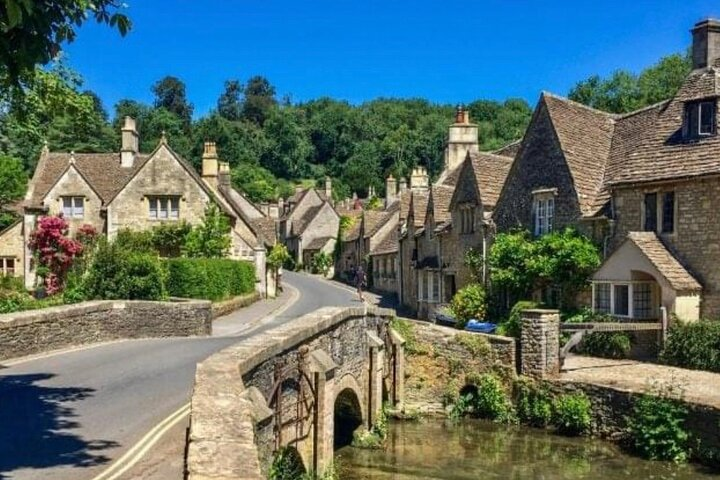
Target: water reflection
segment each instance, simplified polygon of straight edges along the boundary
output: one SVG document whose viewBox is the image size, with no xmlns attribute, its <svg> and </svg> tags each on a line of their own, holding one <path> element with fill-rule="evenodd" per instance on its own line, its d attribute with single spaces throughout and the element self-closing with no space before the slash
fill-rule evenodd
<svg viewBox="0 0 720 480">
<path fill-rule="evenodd" d="M 378 479 L 404 480 L 409 479 L 473 480 L 480 479 L 531 479 L 536 480 L 589 479 L 615 480 L 632 478 L 636 480 L 686 480 L 719 479 L 717 475 L 706 473 L 694 466 L 647 461 L 626 455 L 613 444 L 597 440 L 567 438 L 537 430 L 502 426 L 476 420 L 469 420 L 461 424 L 438 421 L 429 421 L 391 424 L 387 448 L 383 450 L 360 450 L 347 446 L 336 453 L 343 480 Z"/>
</svg>

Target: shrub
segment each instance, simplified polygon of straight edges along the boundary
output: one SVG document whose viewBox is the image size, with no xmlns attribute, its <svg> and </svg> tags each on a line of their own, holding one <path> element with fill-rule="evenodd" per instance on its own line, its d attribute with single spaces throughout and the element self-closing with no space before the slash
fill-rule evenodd
<svg viewBox="0 0 720 480">
<path fill-rule="evenodd" d="M 531 380 L 526 378 L 519 378 L 514 385 L 514 391 L 517 417 L 521 422 L 537 428 L 543 428 L 549 425 L 552 420 L 553 405 L 550 393 L 545 389 L 539 386 Z"/>
<path fill-rule="evenodd" d="M 627 358 L 632 348 L 632 338 L 629 332 L 598 332 L 585 335 L 577 349 L 579 353 L 585 354 L 598 357 L 618 359 Z M 589 309 L 586 308 L 576 313 L 565 318 L 563 322 L 570 323 L 587 323 L 618 322 L 613 316 L 594 313 Z"/>
<path fill-rule="evenodd" d="M 705 370 L 716 372 L 720 372 L 720 321 L 702 321 L 687 323 L 676 321 L 670 329 L 667 341 L 660 355 L 661 361 L 668 364 L 692 369 Z"/>
<path fill-rule="evenodd" d="M 687 415 L 687 409 L 679 402 L 679 397 L 673 389 L 669 388 L 658 391 L 658 395 L 643 395 L 635 401 L 631 416 L 627 419 L 631 439 L 634 448 L 641 456 L 654 460 L 666 460 L 680 462 L 687 460 L 689 435 L 683 426 Z"/>
<path fill-rule="evenodd" d="M 511 310 L 508 318 L 505 322 L 500 322 L 496 331 L 499 335 L 503 335 L 511 337 L 520 338 L 521 334 L 522 320 L 522 312 L 525 310 L 538 308 L 542 305 L 534 301 L 522 300 L 516 303 Z"/>
<path fill-rule="evenodd" d="M 162 266 L 156 255 L 145 252 L 134 252 L 121 248 L 118 244 L 100 241 L 82 286 L 87 298 L 100 299 L 162 300 L 167 297 L 165 286 L 165 274 Z"/>
<path fill-rule="evenodd" d="M 168 291 L 171 296 L 219 301 L 235 296 L 251 293 L 255 287 L 255 270 L 252 263 L 227 259 L 179 258 L 166 260 L 168 275 Z"/>
<path fill-rule="evenodd" d="M 561 395 L 555 399 L 553 406 L 553 422 L 560 433 L 572 436 L 581 435 L 589 431 L 591 424 L 591 405 L 590 401 L 584 393 L 579 393 L 567 394 Z"/>
<path fill-rule="evenodd" d="M 30 235 L 28 246 L 33 253 L 34 259 L 37 263 L 36 274 L 42 279 L 43 285 L 48 294 L 52 295 L 61 291 L 64 287 L 66 276 L 76 258 L 82 254 L 84 245 L 79 241 L 68 237 L 69 229 L 69 223 L 61 216 L 43 216 L 38 222 L 37 228 Z"/>
<path fill-rule="evenodd" d="M 457 320 L 457 326 L 463 329 L 470 319 L 476 319 L 480 320 L 485 318 L 487 311 L 486 296 L 484 288 L 479 284 L 469 284 L 457 292 L 453 298 L 451 304 L 451 309 Z"/>
<path fill-rule="evenodd" d="M 494 375 L 486 374 L 480 377 L 477 387 L 478 389 L 474 407 L 477 416 L 497 421 L 508 421 L 513 417 L 512 407 L 507 394 L 500 381 Z"/>
<path fill-rule="evenodd" d="M 333 263 L 332 259 L 329 255 L 324 252 L 320 252 L 312 256 L 311 263 L 311 272 L 317 274 L 327 275 Z"/>
<path fill-rule="evenodd" d="M 231 226 L 227 217 L 222 213 L 217 205 L 211 202 L 206 209 L 203 223 L 192 228 L 185 237 L 185 241 L 182 247 L 182 252 L 185 256 L 197 258 L 221 258 L 225 257 L 229 250 L 232 242 L 230 234 L 231 230 Z"/>
</svg>

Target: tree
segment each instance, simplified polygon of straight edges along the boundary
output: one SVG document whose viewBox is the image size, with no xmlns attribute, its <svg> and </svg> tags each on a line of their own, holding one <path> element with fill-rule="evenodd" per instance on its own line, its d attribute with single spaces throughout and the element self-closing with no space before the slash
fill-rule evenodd
<svg viewBox="0 0 720 480">
<path fill-rule="evenodd" d="M 266 119 L 267 119 L 272 108 L 278 104 L 275 98 L 276 90 L 265 77 L 259 76 L 254 76 L 249 79 L 244 91 L 244 100 L 242 106 L 242 117 L 260 126 L 264 125 Z"/>
<path fill-rule="evenodd" d="M 279 177 L 286 178 L 302 178 L 309 173 L 309 162 L 313 149 L 303 125 L 301 113 L 290 108 L 274 109 L 265 123 L 264 130 L 269 140 L 269 146 L 261 161 L 262 165 Z"/>
<path fill-rule="evenodd" d="M 183 248 L 183 254 L 189 257 L 214 258 L 220 258 L 224 257 L 228 254 L 231 244 L 231 240 L 230 235 L 231 227 L 227 217 L 222 213 L 217 205 L 211 202 L 206 209 L 205 213 L 205 217 L 201 225 L 196 226 L 187 234 L 185 244 Z"/>
<path fill-rule="evenodd" d="M 76 28 L 81 26 L 89 17 L 94 17 L 97 22 L 106 24 L 117 29 L 123 37 L 131 29 L 131 23 L 128 17 L 120 12 L 126 5 L 116 0 L 46 0 L 3 0 L 0 4 L 0 27 L 3 33 L 0 39 L 0 60 L 6 72 L 6 81 L 13 85 L 19 85 L 23 78 L 32 76 L 36 65 L 47 63 L 58 55 L 64 42 L 72 42 L 76 36 Z"/>
<path fill-rule="evenodd" d="M 277 287 L 281 289 L 281 286 L 279 280 L 279 271 L 291 258 L 291 257 L 286 246 L 277 242 L 272 248 L 265 261 L 273 273 Z"/>
<path fill-rule="evenodd" d="M 236 167 L 231 170 L 231 176 L 232 184 L 246 195 L 252 201 L 258 203 L 277 200 L 278 196 L 278 183 L 276 178 L 267 170 L 259 166 L 248 164 L 244 164 Z"/>
<path fill-rule="evenodd" d="M 218 114 L 225 119 L 232 121 L 237 121 L 241 119 L 243 106 L 241 99 L 243 92 L 243 85 L 237 80 L 229 80 L 225 82 L 224 90 L 218 99 L 217 106 Z"/>
<path fill-rule="evenodd" d="M 45 290 L 50 295 L 60 292 L 64 286 L 66 277 L 76 257 L 83 253 L 83 243 L 68 237 L 69 226 L 66 220 L 59 216 L 47 216 L 41 218 L 36 229 L 31 233 L 28 245 L 34 256 L 37 266 L 37 274 L 42 279 Z"/>
<path fill-rule="evenodd" d="M 13 220 L 15 216 L 8 211 L 13 202 L 21 198 L 24 194 L 27 182 L 27 176 L 23 168 L 22 164 L 18 159 L 4 155 L 0 155 L 0 231 L 7 227 Z"/>
<path fill-rule="evenodd" d="M 155 83 L 152 88 L 152 91 L 155 96 L 154 105 L 157 109 L 163 108 L 181 119 L 185 128 L 190 127 L 193 110 L 193 105 L 188 102 L 186 95 L 186 86 L 178 77 L 166 76 Z"/>
</svg>

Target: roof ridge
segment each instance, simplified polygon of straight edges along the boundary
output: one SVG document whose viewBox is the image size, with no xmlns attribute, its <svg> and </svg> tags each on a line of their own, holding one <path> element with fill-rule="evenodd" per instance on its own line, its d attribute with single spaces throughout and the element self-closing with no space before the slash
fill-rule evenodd
<svg viewBox="0 0 720 480">
<path fill-rule="evenodd" d="M 618 120 L 622 120 L 644 112 L 660 107 L 661 105 L 668 104 L 672 101 L 672 98 L 663 100 L 639 109 L 629 112 L 623 114 L 619 114 L 616 118 Z"/>
<path fill-rule="evenodd" d="M 571 105 L 579 107 L 588 111 L 592 113 L 600 114 L 607 117 L 613 121 L 620 117 L 620 115 L 613 113 L 604 111 L 581 103 L 570 99 L 566 97 L 561 96 L 548 91 L 543 90 L 541 94 L 542 97 L 549 97 Z"/>
</svg>

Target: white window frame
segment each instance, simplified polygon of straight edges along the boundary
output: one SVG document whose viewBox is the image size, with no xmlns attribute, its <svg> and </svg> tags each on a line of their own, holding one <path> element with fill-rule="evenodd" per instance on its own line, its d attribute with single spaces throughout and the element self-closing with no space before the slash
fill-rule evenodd
<svg viewBox="0 0 720 480">
<path fill-rule="evenodd" d="M 18 266 L 18 262 L 17 258 L 8 256 L 0 257 L 0 275 L 5 276 L 16 276 Z M 12 273 L 8 273 L 9 269 L 8 262 L 13 262 Z"/>
<path fill-rule="evenodd" d="M 80 219 L 84 218 L 84 206 L 85 198 L 82 196 L 63 196 L 60 197 L 62 213 L 64 218 L 73 219 Z"/>
<path fill-rule="evenodd" d="M 151 220 L 158 220 L 162 221 L 169 220 L 178 220 L 180 216 L 180 196 L 147 196 L 148 208 L 148 218 Z"/>
<path fill-rule="evenodd" d="M 636 285 L 641 284 L 649 284 L 651 287 L 651 298 L 658 294 L 657 289 L 656 282 L 644 280 L 637 281 L 593 281 L 591 285 L 592 289 L 591 308 L 593 313 L 596 313 L 596 305 L 597 285 L 601 284 L 610 285 L 610 312 L 597 312 L 599 313 L 608 314 L 618 318 L 631 319 L 635 318 L 634 305 L 634 290 Z M 615 312 L 615 286 L 628 286 L 628 315 L 622 315 Z M 651 304 L 651 310 L 657 307 Z"/>
<path fill-rule="evenodd" d="M 552 231 L 554 222 L 555 212 L 555 197 L 557 193 L 556 189 L 545 189 L 539 191 L 533 192 L 533 216 L 534 220 L 533 231 L 535 236 L 540 236 Z"/>
</svg>

